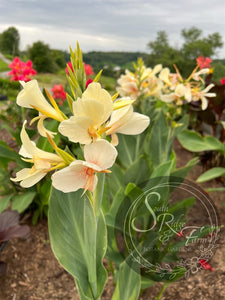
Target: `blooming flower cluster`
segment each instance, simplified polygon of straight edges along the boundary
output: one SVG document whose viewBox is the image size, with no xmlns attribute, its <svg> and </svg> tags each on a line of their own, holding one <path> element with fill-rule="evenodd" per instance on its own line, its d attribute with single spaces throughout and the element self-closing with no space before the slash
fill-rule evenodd
<svg viewBox="0 0 225 300">
<path fill-rule="evenodd" d="M 30 140 L 25 128 L 26 122 L 24 124 L 21 133 L 22 146 L 20 150 L 20 154 L 24 160 L 32 164 L 32 168 L 26 168 L 18 172 L 12 181 L 20 181 L 21 186 L 25 187 L 29 187 L 35 184 L 39 181 L 50 171 L 56 171 L 52 176 L 52 183 L 55 188 L 65 192 L 71 192 L 80 189 L 94 191 L 98 180 L 96 173 L 109 173 L 109 169 L 115 162 L 117 155 L 117 151 L 115 147 L 119 141 L 116 133 L 132 135 L 138 134 L 144 131 L 148 126 L 150 121 L 148 117 L 139 113 L 134 112 L 132 104 L 135 101 L 128 97 L 117 99 L 116 95 L 112 97 L 98 82 L 92 82 L 85 88 L 86 79 L 79 81 L 75 74 L 81 74 L 81 78 L 84 78 L 82 73 L 83 67 L 80 61 L 76 68 L 69 78 L 70 85 L 74 96 L 79 95 L 76 99 L 69 98 L 71 101 L 69 105 L 71 109 L 72 114 L 69 118 L 62 113 L 50 93 L 46 89 L 46 93 L 51 103 L 47 101 L 39 89 L 37 81 L 33 80 L 27 83 L 22 82 L 23 89 L 19 94 L 17 98 L 17 104 L 23 107 L 31 108 L 35 109 L 39 112 L 39 116 L 33 119 L 31 123 L 38 119 L 38 124 L 37 129 L 41 135 L 47 137 L 56 153 L 49 153 L 40 149 Z M 77 159 L 74 155 L 63 150 L 58 147 L 53 140 L 54 133 L 45 128 L 43 122 L 47 117 L 59 121 L 58 131 L 64 136 L 68 137 L 69 141 L 80 144 L 83 151 L 83 160 Z M 81 69 L 81 73 L 77 71 Z"/>
<path fill-rule="evenodd" d="M 177 67 L 175 66 L 176 73 L 171 73 L 169 68 L 162 68 L 162 65 L 156 65 L 153 69 L 145 67 L 143 61 L 139 59 L 137 66 L 135 66 L 136 71 L 133 73 L 127 70 L 125 74 L 120 77 L 117 82 L 118 86 L 117 90 L 121 96 L 129 96 L 132 98 L 137 98 L 153 96 L 162 100 L 162 101 L 167 103 L 174 102 L 178 105 L 182 105 L 183 103 L 201 101 L 202 110 L 206 110 L 208 103 L 207 97 L 215 97 L 216 93 L 209 93 L 209 91 L 215 84 L 211 84 L 206 87 L 204 85 L 204 81 L 203 76 L 209 72 L 209 68 L 201 68 L 210 62 L 207 58 L 203 61 L 198 57 L 198 65 L 187 79 L 183 79 Z M 197 69 L 201 66 L 199 70 Z"/>
<path fill-rule="evenodd" d="M 62 85 L 60 83 L 59 85 L 55 84 L 52 88 L 51 90 L 53 95 L 53 98 L 58 100 L 59 105 L 62 105 L 63 103 L 66 99 L 66 93 Z"/>
<path fill-rule="evenodd" d="M 205 68 L 198 70 L 198 66 L 196 67 L 187 79 L 183 79 L 179 71 L 175 65 L 176 73 L 170 73 L 170 69 L 166 68 L 162 70 L 159 76 L 162 81 L 163 81 L 164 85 L 162 89 L 162 93 L 160 97 L 162 101 L 169 103 L 175 101 L 177 105 L 181 105 L 186 102 L 190 103 L 191 102 L 201 101 L 202 110 L 206 109 L 208 105 L 207 97 L 214 97 L 217 95 L 214 93 L 209 93 L 210 89 L 215 85 L 210 83 L 206 88 L 204 85 L 204 80 L 202 76 L 208 73 L 209 69 Z"/>
<path fill-rule="evenodd" d="M 138 65 L 134 64 L 135 69 L 134 73 L 127 70 L 125 71 L 125 75 L 121 75 L 117 82 L 118 84 L 117 90 L 121 96 L 128 96 L 132 98 L 130 99 L 135 99 L 142 96 L 146 97 L 151 96 L 159 96 L 162 85 L 161 80 L 155 75 L 160 72 L 162 68 L 162 64 L 156 65 L 153 69 L 145 67 L 143 60 L 139 57 L 137 64 Z"/>
<path fill-rule="evenodd" d="M 29 60 L 29 61 L 25 63 L 26 62 L 21 61 L 18 57 L 15 57 L 13 61 L 9 66 L 9 67 L 13 70 L 8 73 L 8 76 L 11 76 L 11 81 L 22 81 L 26 82 L 30 81 L 32 76 L 36 74 L 36 72 L 32 67 L 32 61 Z"/>
</svg>

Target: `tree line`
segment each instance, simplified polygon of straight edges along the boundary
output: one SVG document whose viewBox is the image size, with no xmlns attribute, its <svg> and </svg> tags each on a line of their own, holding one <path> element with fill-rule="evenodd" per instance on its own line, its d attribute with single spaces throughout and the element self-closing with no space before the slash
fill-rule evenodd
<svg viewBox="0 0 225 300">
<path fill-rule="evenodd" d="M 93 67 L 96 72 L 103 67 L 105 75 L 106 75 L 112 71 L 115 66 L 120 66 L 123 72 L 125 68 L 132 69 L 132 62 L 136 61 L 138 57 L 142 57 L 148 67 L 152 67 L 157 64 L 161 64 L 165 67 L 169 67 L 172 71 L 175 63 L 184 76 L 188 75 L 194 67 L 196 63 L 196 58 L 201 55 L 208 57 L 215 56 L 217 52 L 223 45 L 222 36 L 217 32 L 204 37 L 202 30 L 195 27 L 190 28 L 181 30 L 181 36 L 184 42 L 179 48 L 172 46 L 169 42 L 169 35 L 164 31 L 160 31 L 158 32 L 155 40 L 149 42 L 147 46 L 149 50 L 149 53 L 134 52 L 108 52 L 94 51 L 83 54 L 85 62 Z M 11 55 L 12 57 L 21 56 L 32 60 L 35 69 L 39 72 L 56 72 L 65 67 L 70 58 L 69 52 L 56 49 L 51 49 L 48 44 L 41 41 L 35 42 L 24 51 L 20 51 L 20 35 L 18 31 L 15 27 L 10 27 L 1 33 L 0 34 L 0 51 L 5 54 Z M 225 59 L 221 60 L 216 59 L 214 62 L 215 76 L 220 77 L 222 74 L 225 75 Z"/>
</svg>

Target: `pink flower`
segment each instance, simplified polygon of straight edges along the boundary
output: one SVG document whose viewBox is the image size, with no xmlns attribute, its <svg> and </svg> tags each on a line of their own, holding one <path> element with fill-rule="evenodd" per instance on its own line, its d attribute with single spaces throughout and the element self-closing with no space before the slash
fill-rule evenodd
<svg viewBox="0 0 225 300">
<path fill-rule="evenodd" d="M 87 88 L 89 84 L 93 82 L 93 78 L 92 80 L 91 78 L 87 80 L 86 84 L 86 88 Z"/>
<path fill-rule="evenodd" d="M 68 62 L 67 67 L 65 69 L 66 73 L 69 75 L 68 67 L 74 72 L 72 65 L 72 63 L 70 62 Z"/>
<path fill-rule="evenodd" d="M 91 65 L 87 64 L 84 63 L 85 72 L 87 77 L 94 74 L 93 70 Z"/>
<path fill-rule="evenodd" d="M 59 104 L 62 105 L 66 98 L 66 93 L 62 85 L 54 85 L 51 90 L 52 90 L 53 95 L 53 99 L 54 98 L 59 100 Z"/>
<path fill-rule="evenodd" d="M 84 63 L 85 73 L 87 77 L 94 74 L 93 70 L 91 65 L 87 64 Z M 67 67 L 65 69 L 66 73 L 69 75 L 68 67 L 74 72 L 72 65 L 72 63 L 70 62 L 68 62 Z"/>
<path fill-rule="evenodd" d="M 202 259 L 200 259 L 199 262 L 202 268 L 205 269 L 213 271 L 214 271 L 216 270 L 212 268 L 206 260 Z"/>
<path fill-rule="evenodd" d="M 225 85 L 225 77 L 223 77 L 220 81 L 221 84 L 224 85 Z"/>
<path fill-rule="evenodd" d="M 32 61 L 28 61 L 26 64 L 17 57 L 15 57 L 13 61 L 9 66 L 9 67 L 13 70 L 9 72 L 8 75 L 11 76 L 11 81 L 23 81 L 27 82 L 31 80 L 31 76 L 35 75 L 36 73 L 37 72 L 33 69 L 32 68 Z"/>
<path fill-rule="evenodd" d="M 211 68 L 211 67 L 210 63 L 213 61 L 208 57 L 200 56 L 196 59 L 197 64 L 200 68 L 201 69 L 207 68 Z"/>
</svg>

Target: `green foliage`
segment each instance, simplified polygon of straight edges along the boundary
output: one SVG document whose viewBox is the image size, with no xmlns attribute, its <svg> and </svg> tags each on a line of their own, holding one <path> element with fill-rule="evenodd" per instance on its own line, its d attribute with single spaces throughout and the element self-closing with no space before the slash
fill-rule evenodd
<svg viewBox="0 0 225 300">
<path fill-rule="evenodd" d="M 52 59 L 53 59 L 58 68 L 64 68 L 66 67 L 66 63 L 63 51 L 55 49 L 52 49 L 51 52 Z"/>
<path fill-rule="evenodd" d="M 9 28 L 1 33 L 0 38 L 0 51 L 4 53 L 9 54 L 13 56 L 19 55 L 19 50 L 20 36 L 18 30 L 14 27 L 9 27 Z"/>
<path fill-rule="evenodd" d="M 145 60 L 147 55 L 145 53 L 135 52 L 103 52 L 94 51 L 86 53 L 83 54 L 84 62 L 91 65 L 94 69 L 96 71 L 100 69 L 102 69 L 106 66 L 107 66 L 111 69 L 112 73 L 109 74 L 113 76 L 113 69 L 115 66 L 119 66 L 123 69 L 127 68 L 128 66 L 132 66 L 131 62 L 136 61 L 138 57 L 143 57 L 144 61 Z M 105 70 L 105 76 L 107 73 L 106 72 Z M 103 74 L 104 76 L 104 71 Z"/>
<path fill-rule="evenodd" d="M 9 71 L 10 70 L 7 63 L 6 63 L 0 59 L 0 72 Z"/>
<path fill-rule="evenodd" d="M 213 72 L 212 77 L 212 81 L 219 83 L 220 83 L 220 78 L 221 80 L 224 76 L 225 78 L 225 64 L 224 64 L 221 62 L 214 62 L 213 64 L 212 62 Z"/>
<path fill-rule="evenodd" d="M 51 56 L 51 51 L 48 45 L 43 43 L 42 41 L 38 41 L 34 43 L 33 44 L 28 50 L 28 55 L 29 59 L 33 62 L 34 69 L 38 72 L 46 72 L 53 73 L 55 70 L 56 72 L 56 65 L 52 55 Z"/>
<path fill-rule="evenodd" d="M 2 95 L 6 95 L 8 99 L 13 100 L 15 100 L 20 89 L 20 83 L 15 81 L 11 81 L 8 79 L 6 79 L 0 78 L 0 94 Z M 18 111 L 18 106 L 17 109 Z"/>
<path fill-rule="evenodd" d="M 112 300 L 116 300 L 120 299 L 127 300 L 137 300 L 140 292 L 141 282 L 141 277 L 139 273 L 138 275 L 138 270 L 134 271 L 126 261 L 124 261 L 120 266 L 118 273 L 118 276 L 116 288 L 114 293 L 112 297 Z"/>
<path fill-rule="evenodd" d="M 72 193 L 64 193 L 57 190 L 53 189 L 50 197 L 49 214 L 49 227 L 50 239 L 53 251 L 59 261 L 68 272 L 75 278 L 81 299 L 99 299 L 106 281 L 107 276 L 105 268 L 103 267 L 102 260 L 106 250 L 106 228 L 104 222 L 104 217 L 102 212 L 97 220 L 94 213 L 90 200 L 86 195 L 82 196 L 82 190 Z"/>
</svg>

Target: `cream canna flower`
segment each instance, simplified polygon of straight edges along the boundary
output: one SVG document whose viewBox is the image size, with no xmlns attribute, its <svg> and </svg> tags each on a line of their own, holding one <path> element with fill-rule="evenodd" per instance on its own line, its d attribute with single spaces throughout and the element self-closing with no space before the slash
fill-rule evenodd
<svg viewBox="0 0 225 300">
<path fill-rule="evenodd" d="M 43 120 L 48 117 L 56 120 L 60 122 L 64 120 L 66 118 L 62 112 L 59 109 L 56 103 L 49 93 L 46 91 L 52 104 L 52 105 L 46 100 L 41 91 L 38 85 L 37 80 L 32 80 L 26 83 L 22 81 L 20 82 L 23 87 L 23 90 L 18 94 L 17 99 L 17 104 L 20 106 L 27 108 L 32 108 L 37 110 L 40 114 L 40 116 L 33 119 L 34 120 L 39 120 L 41 124 L 38 124 L 38 128 L 40 129 L 39 133 L 43 136 L 46 136 L 45 131 L 49 132 L 52 137 L 53 133 L 45 129 L 43 124 Z"/>
<path fill-rule="evenodd" d="M 58 131 L 63 135 L 68 137 L 70 141 L 74 142 L 78 142 L 82 144 L 89 144 L 97 139 L 101 137 L 102 126 L 109 118 L 113 110 L 113 104 L 112 99 L 110 95 L 106 90 L 102 89 L 100 84 L 94 82 L 89 84 L 85 92 L 83 93 L 82 98 L 78 98 L 78 99 L 73 105 L 73 110 L 74 116 L 70 117 L 70 119 L 62 121 L 60 125 Z"/>
<path fill-rule="evenodd" d="M 117 150 L 109 142 L 105 140 L 100 139 L 95 142 L 84 146 L 84 155 L 85 161 L 77 160 L 73 162 L 67 167 L 57 172 L 52 175 L 52 183 L 55 188 L 62 191 L 66 193 L 76 191 L 81 188 L 85 190 L 94 191 L 98 180 L 95 174 L 96 172 L 109 173 L 107 169 L 111 167 L 114 163 L 117 156 Z"/>
<path fill-rule="evenodd" d="M 125 75 L 122 75 L 117 81 L 118 85 L 117 90 L 122 97 L 124 97 L 128 96 L 132 99 L 136 99 L 139 96 L 138 81 L 134 74 L 131 72 L 127 70 L 125 71 Z"/>
<path fill-rule="evenodd" d="M 45 176 L 46 176 L 48 171 L 57 168 L 65 167 L 66 165 L 65 161 L 59 156 L 56 154 L 50 153 L 42 150 L 37 147 L 34 142 L 30 140 L 27 134 L 25 129 L 26 121 L 25 121 L 22 128 L 20 136 L 21 136 L 22 146 L 19 152 L 20 155 L 27 159 L 23 160 L 33 163 L 32 168 L 25 168 L 20 171 L 16 173 L 16 178 L 11 178 L 11 180 L 16 182 L 20 181 L 20 186 L 27 188 L 32 186 L 41 180 Z"/>
</svg>

